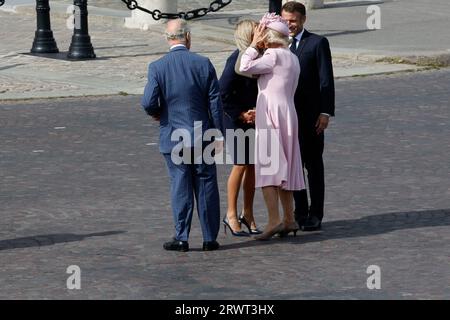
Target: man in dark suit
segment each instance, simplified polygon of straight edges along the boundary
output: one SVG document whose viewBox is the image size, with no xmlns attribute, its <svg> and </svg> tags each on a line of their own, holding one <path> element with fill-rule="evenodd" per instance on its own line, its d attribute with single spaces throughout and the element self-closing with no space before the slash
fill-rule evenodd
<svg viewBox="0 0 450 320">
<path fill-rule="evenodd" d="M 191 224 L 195 198 L 203 236 L 203 250 L 207 251 L 218 249 L 219 245 L 216 240 L 220 225 L 220 207 L 215 162 L 205 161 L 202 153 L 207 146 L 205 142 L 199 141 L 198 133 L 202 134 L 200 140 L 205 132 L 215 128 L 217 132 L 216 136 L 220 136 L 219 140 L 223 140 L 223 134 L 222 121 L 223 113 L 217 76 L 214 68 L 209 59 L 189 51 L 191 42 L 190 32 L 185 20 L 178 19 L 167 22 L 166 37 L 170 46 L 170 52 L 165 56 L 149 65 L 148 80 L 141 103 L 147 113 L 155 119 L 160 121 L 160 144 L 159 148 L 166 161 L 170 177 L 171 193 L 171 200 L 175 229 L 175 235 L 172 241 L 165 243 L 163 247 L 167 250 L 184 251 L 189 251 L 188 240 Z M 181 142 L 173 136 L 182 137 Z M 201 160 L 197 157 L 200 148 Z M 175 152 L 180 145 L 180 150 Z"/>
<path fill-rule="evenodd" d="M 323 158 L 324 142 L 324 132 L 328 125 L 330 116 L 334 116 L 335 110 L 335 94 L 332 61 L 329 43 L 326 38 L 309 32 L 303 28 L 306 18 L 306 10 L 304 5 L 298 2 L 291 1 L 284 4 L 282 8 L 282 17 L 289 22 L 290 33 L 293 42 L 290 47 L 291 51 L 298 56 L 301 69 L 298 87 L 295 96 L 295 104 L 300 126 L 299 137 L 303 166 L 307 172 L 310 200 L 309 204 L 306 190 L 294 192 L 296 220 L 304 231 L 320 230 L 324 212 L 324 195 L 325 191 Z"/>
</svg>

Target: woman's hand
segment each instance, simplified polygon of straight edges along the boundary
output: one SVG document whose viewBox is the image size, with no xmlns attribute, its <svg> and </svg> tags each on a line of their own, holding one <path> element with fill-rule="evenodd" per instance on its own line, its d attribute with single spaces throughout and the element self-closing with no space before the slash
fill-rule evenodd
<svg viewBox="0 0 450 320">
<path fill-rule="evenodd" d="M 249 110 L 246 112 L 242 112 L 239 118 L 245 123 L 249 124 L 253 124 L 255 122 L 256 112 L 255 110 Z"/>
<path fill-rule="evenodd" d="M 257 48 L 264 47 L 263 43 L 267 36 L 267 34 L 265 30 L 266 28 L 264 25 L 260 24 L 254 28 L 254 34 L 252 42 L 250 46 L 254 48 Z"/>
</svg>

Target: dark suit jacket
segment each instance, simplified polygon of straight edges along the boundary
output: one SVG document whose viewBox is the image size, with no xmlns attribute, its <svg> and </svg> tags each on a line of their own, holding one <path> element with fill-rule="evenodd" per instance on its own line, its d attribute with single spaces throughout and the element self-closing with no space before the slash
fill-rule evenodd
<svg viewBox="0 0 450 320">
<path fill-rule="evenodd" d="M 327 113 L 334 117 L 335 111 L 335 93 L 333 71 L 331 53 L 328 40 L 324 37 L 309 32 L 305 30 L 297 49 L 294 53 L 298 56 L 301 69 L 299 81 L 295 96 L 295 102 L 297 113 L 302 124 L 310 126 L 315 124 L 320 113 Z"/>
<path fill-rule="evenodd" d="M 185 129 L 191 136 L 190 147 L 194 142 L 194 122 L 201 121 L 202 125 L 201 130 L 202 135 L 207 129 L 215 128 L 223 132 L 223 110 L 220 95 L 220 91 L 215 69 L 209 59 L 191 52 L 184 47 L 175 47 L 165 56 L 149 65 L 148 80 L 141 103 L 148 115 L 160 115 L 160 153 L 170 153 L 179 142 L 170 140 L 172 132 L 177 129 Z"/>
<path fill-rule="evenodd" d="M 257 78 L 253 79 L 240 75 L 235 72 L 235 67 L 239 54 L 239 50 L 236 50 L 227 60 L 223 73 L 219 81 L 220 89 L 224 112 L 234 123 L 235 127 L 242 127 L 243 123 L 238 119 L 241 113 L 247 111 L 253 107 L 256 107 L 257 95 L 258 95 Z"/>
</svg>

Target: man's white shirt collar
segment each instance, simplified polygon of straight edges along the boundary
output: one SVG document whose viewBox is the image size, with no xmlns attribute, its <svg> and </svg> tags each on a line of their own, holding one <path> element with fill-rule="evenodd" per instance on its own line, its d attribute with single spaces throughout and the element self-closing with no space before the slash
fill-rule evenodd
<svg viewBox="0 0 450 320">
<path fill-rule="evenodd" d="M 297 49 L 301 39 L 305 31 L 305 28 L 303 28 L 303 30 L 296 36 L 295 37 L 296 41 L 297 39 L 296 44 L 296 48 L 294 49 Z"/>
<path fill-rule="evenodd" d="M 177 44 L 172 46 L 171 45 L 170 50 L 171 50 L 177 47 L 187 47 L 183 44 Z"/>
</svg>

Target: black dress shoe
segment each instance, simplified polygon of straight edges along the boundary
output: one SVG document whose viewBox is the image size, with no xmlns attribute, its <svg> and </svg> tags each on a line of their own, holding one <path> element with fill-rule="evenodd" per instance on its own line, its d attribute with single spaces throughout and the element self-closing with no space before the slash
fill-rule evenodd
<svg viewBox="0 0 450 320">
<path fill-rule="evenodd" d="M 185 252 L 189 251 L 189 245 L 187 241 L 171 240 L 173 241 L 171 241 L 164 243 L 163 247 L 165 250 L 176 251 Z"/>
<path fill-rule="evenodd" d="M 310 216 L 301 227 L 303 231 L 316 231 L 321 229 L 321 220 L 315 216 Z"/>
<path fill-rule="evenodd" d="M 219 249 L 219 243 L 216 241 L 205 241 L 207 242 L 203 242 L 203 251 L 211 251 Z"/>
</svg>

